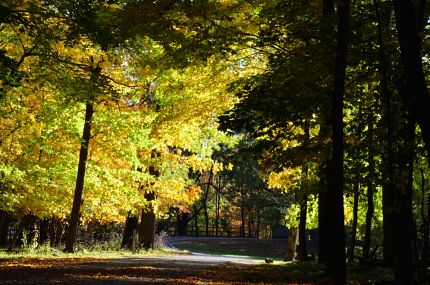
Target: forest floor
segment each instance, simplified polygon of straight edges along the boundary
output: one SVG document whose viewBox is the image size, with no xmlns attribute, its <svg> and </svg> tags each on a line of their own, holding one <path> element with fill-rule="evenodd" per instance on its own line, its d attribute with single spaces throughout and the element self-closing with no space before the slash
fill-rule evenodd
<svg viewBox="0 0 430 285">
<path fill-rule="evenodd" d="M 57 257 L 31 258 L 14 258 L 8 257 L 0 258 L 0 284 L 144 284 L 331 284 L 324 275 L 324 267 L 314 262 L 302 263 L 288 263 L 277 261 L 272 264 L 265 264 L 262 258 L 249 258 L 237 256 L 233 256 L 187 253 L 159 255 L 136 255 L 112 258 L 78 257 L 67 258 Z M 391 274 L 385 269 L 376 267 L 362 267 L 354 266 L 349 268 L 349 284 L 375 284 L 391 278 Z M 237 242 L 231 242 L 232 247 L 237 246 Z M 205 243 L 201 239 L 198 243 Z M 227 250 L 229 245 L 224 244 Z"/>
</svg>

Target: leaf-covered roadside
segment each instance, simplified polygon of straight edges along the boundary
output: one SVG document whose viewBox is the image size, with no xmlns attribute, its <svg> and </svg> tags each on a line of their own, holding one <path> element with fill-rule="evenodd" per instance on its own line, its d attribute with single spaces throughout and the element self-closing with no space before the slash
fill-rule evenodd
<svg viewBox="0 0 430 285">
<path fill-rule="evenodd" d="M 111 284 L 147 283 L 156 284 L 285 284 L 331 284 L 325 275 L 323 265 L 315 263 L 296 263 L 247 265 L 227 263 L 219 265 L 208 264 L 203 265 L 192 261 L 188 261 L 183 257 L 178 262 L 148 257 L 148 259 L 137 257 L 103 259 L 97 258 L 62 258 L 4 259 L 0 260 L 0 283 L 5 284 L 15 283 L 38 284 L 69 284 L 78 282 L 80 284 L 99 284 L 107 282 Z M 348 268 L 350 279 L 347 284 L 388 284 L 392 278 L 391 272 L 387 269 L 376 267 L 366 267 L 353 265 Z"/>
</svg>

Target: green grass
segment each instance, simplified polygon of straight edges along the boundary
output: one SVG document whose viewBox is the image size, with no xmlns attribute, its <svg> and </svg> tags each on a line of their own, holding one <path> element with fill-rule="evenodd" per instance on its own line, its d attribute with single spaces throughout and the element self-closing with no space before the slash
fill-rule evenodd
<svg viewBox="0 0 430 285">
<path fill-rule="evenodd" d="M 0 250 L 0 259 L 23 258 L 50 258 L 54 257 L 63 258 L 75 258 L 79 257 L 86 258 L 117 258 L 131 256 L 136 256 L 143 255 L 147 256 L 158 255 L 169 255 L 184 254 L 184 252 L 180 252 L 176 250 L 167 248 L 147 250 L 140 250 L 133 252 L 128 250 L 114 249 L 104 250 L 97 248 L 77 248 L 74 253 L 65 253 L 59 248 L 54 248 L 42 245 L 38 247 L 32 248 L 22 248 L 12 252 L 9 252 L 4 249 Z"/>
<path fill-rule="evenodd" d="M 268 257 L 272 258 L 276 261 L 283 261 L 283 254 L 286 244 L 285 245 L 280 241 L 274 241 L 251 239 L 245 241 L 243 240 L 236 240 L 232 239 L 226 240 L 222 239 L 196 240 L 186 240 L 175 243 L 174 246 L 182 250 L 186 250 L 194 252 L 232 256 L 249 257 L 260 259 L 263 259 Z"/>
</svg>

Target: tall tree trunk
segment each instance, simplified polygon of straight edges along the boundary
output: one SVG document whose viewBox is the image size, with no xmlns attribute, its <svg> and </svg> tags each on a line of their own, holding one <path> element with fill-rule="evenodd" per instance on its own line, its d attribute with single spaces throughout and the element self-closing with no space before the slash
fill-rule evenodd
<svg viewBox="0 0 430 285">
<path fill-rule="evenodd" d="M 74 245 L 76 241 L 79 222 L 80 208 L 82 201 L 82 195 L 84 186 L 84 182 L 86 170 L 86 164 L 88 156 L 88 151 L 89 143 L 91 136 L 91 123 L 94 112 L 94 108 L 92 103 L 87 103 L 86 106 L 85 119 L 80 150 L 79 160 L 78 167 L 78 172 L 76 180 L 76 185 L 75 187 L 73 205 L 70 219 L 69 230 L 69 234 L 67 238 L 66 245 L 64 251 L 69 253 L 74 252 Z"/>
<path fill-rule="evenodd" d="M 304 193 L 306 194 L 302 194 L 301 202 L 300 206 L 299 227 L 299 240 L 298 255 L 298 259 L 301 260 L 307 260 L 308 256 L 307 255 L 307 248 L 306 244 L 307 240 L 306 226 L 307 210 L 308 194 Z"/>
<path fill-rule="evenodd" d="M 372 224 L 372 220 L 374 215 L 374 186 L 375 168 L 373 140 L 373 114 L 371 114 L 368 125 L 368 164 L 369 162 L 367 181 L 367 207 L 366 216 L 365 231 L 363 251 L 363 257 L 364 261 L 368 261 L 370 257 L 371 237 Z"/>
<path fill-rule="evenodd" d="M 392 226 L 395 222 L 390 205 L 393 205 L 394 195 L 394 173 L 393 130 L 393 122 L 392 101 L 391 94 L 388 88 L 388 66 L 386 56 L 385 46 L 382 33 L 382 21 L 379 10 L 379 0 L 374 0 L 375 11 L 378 34 L 378 41 L 379 47 L 378 51 L 379 63 L 379 71 L 382 77 L 381 83 L 381 91 L 384 107 L 384 111 L 383 118 L 385 122 L 386 132 L 385 152 L 384 163 L 385 164 L 383 176 L 383 193 L 382 197 L 383 203 L 383 230 L 384 234 L 383 239 L 383 258 L 385 263 L 389 265 L 393 264 L 395 249 L 395 245 L 393 241 Z"/>
<path fill-rule="evenodd" d="M 308 163 L 306 160 L 303 164 L 303 172 L 305 176 L 305 181 L 304 185 L 307 185 L 301 189 L 301 196 L 299 224 L 299 243 L 298 260 L 305 260 L 308 258 L 306 242 L 307 242 L 306 223 L 307 225 L 307 213 L 308 193 L 309 189 L 307 189 L 309 183 L 307 182 L 308 176 Z M 306 118 L 304 124 L 304 141 L 303 145 L 305 151 L 308 151 L 310 140 L 310 123 L 308 118 Z"/>
<path fill-rule="evenodd" d="M 349 262 L 353 262 L 354 260 L 355 255 L 356 239 L 357 235 L 358 215 L 359 195 L 359 183 L 355 182 L 353 188 L 354 186 L 353 197 L 353 215 L 351 231 L 351 238 L 349 250 L 348 255 Z M 358 177 L 355 178 L 358 179 Z"/>
<path fill-rule="evenodd" d="M 213 167 L 211 167 L 209 174 L 207 185 L 206 189 L 203 203 L 203 207 L 205 219 L 205 235 L 208 236 L 209 236 L 209 221 L 208 206 L 207 206 L 210 188 L 211 182 L 212 182 L 213 172 Z"/>
<path fill-rule="evenodd" d="M 327 262 L 328 250 L 328 242 L 330 234 L 328 230 L 328 225 L 329 223 L 327 213 L 327 194 L 329 175 L 330 161 L 328 154 L 327 157 L 323 159 L 319 167 L 319 176 L 320 180 L 318 192 L 318 262 L 323 263 Z M 334 4 L 334 0 L 323 0 L 322 18 L 320 23 L 321 27 L 321 38 L 323 43 L 328 47 L 330 46 L 333 41 L 332 35 L 333 31 L 332 19 L 335 13 Z M 322 122 L 320 126 L 320 136 L 322 141 L 324 141 L 328 138 L 329 126 L 329 118 L 326 114 L 322 113 Z M 328 148 L 326 153 L 329 153 Z"/>
<path fill-rule="evenodd" d="M 407 93 L 407 100 L 411 105 L 416 120 L 421 129 L 423 141 L 425 142 L 428 158 L 430 164 L 430 97 L 428 91 L 423 68 L 421 49 L 422 36 L 424 25 L 424 20 L 421 14 L 424 10 L 425 1 L 393 0 L 396 19 L 396 23 L 397 31 L 400 47 L 402 61 L 406 77 Z"/>
<path fill-rule="evenodd" d="M 394 208 L 393 214 L 395 223 L 392 225 L 393 229 L 394 243 L 396 246 L 396 251 L 394 257 L 394 268 L 396 284 L 414 284 L 414 264 L 413 241 L 413 226 L 412 203 L 413 181 L 414 141 L 415 124 L 409 122 L 401 134 L 404 138 L 403 150 L 400 150 L 398 163 L 399 167 L 396 177 L 402 180 L 396 181 L 394 204 L 392 205 Z"/>
<path fill-rule="evenodd" d="M 349 27 L 350 0 L 340 0 L 338 8 L 338 14 L 339 18 L 337 34 L 336 54 L 331 116 L 332 136 L 332 158 L 330 171 L 329 188 L 327 192 L 327 220 L 331 222 L 328 225 L 329 232 L 332 234 L 327 244 L 329 255 L 327 256 L 326 269 L 334 284 L 346 284 L 345 235 L 343 200 L 343 153 L 344 149 L 343 142 L 343 100 L 345 88 Z"/>
<path fill-rule="evenodd" d="M 426 209 L 425 211 L 426 205 L 425 184 L 426 183 L 424 171 L 421 167 L 420 169 L 421 181 L 421 214 L 422 226 L 423 244 L 421 256 L 421 262 L 425 269 L 428 261 L 429 239 L 429 237 L 428 232 L 429 234 L 428 225 L 428 216 L 426 216 Z"/>
<path fill-rule="evenodd" d="M 327 203 L 326 199 L 327 185 L 328 180 L 327 178 L 328 166 L 323 164 L 319 168 L 319 173 L 320 179 L 318 193 L 318 263 L 326 263 L 328 253 L 327 252 L 328 247 L 327 242 L 329 235 L 328 231 L 327 210 Z"/>
</svg>

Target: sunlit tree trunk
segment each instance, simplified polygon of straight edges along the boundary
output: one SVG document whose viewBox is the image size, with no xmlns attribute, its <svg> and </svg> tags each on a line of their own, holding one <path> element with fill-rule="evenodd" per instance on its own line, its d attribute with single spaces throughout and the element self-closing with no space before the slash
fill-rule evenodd
<svg viewBox="0 0 430 285">
<path fill-rule="evenodd" d="M 79 222 L 80 210 L 81 205 L 82 201 L 82 195 L 84 186 L 84 182 L 86 170 L 86 164 L 88 156 L 88 149 L 91 136 L 91 123 L 94 111 L 93 104 L 88 102 L 86 105 L 85 119 L 80 151 L 78 166 L 78 172 L 76 180 L 76 185 L 75 187 L 73 205 L 70 219 L 69 230 L 69 234 L 66 243 L 65 252 L 74 252 L 74 246 L 76 241 Z"/>
</svg>

